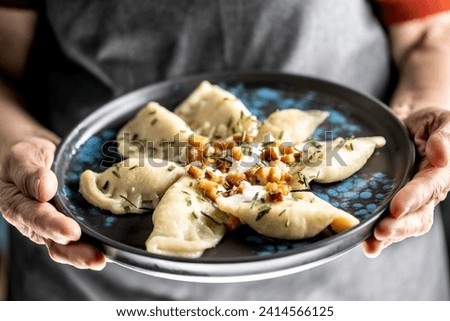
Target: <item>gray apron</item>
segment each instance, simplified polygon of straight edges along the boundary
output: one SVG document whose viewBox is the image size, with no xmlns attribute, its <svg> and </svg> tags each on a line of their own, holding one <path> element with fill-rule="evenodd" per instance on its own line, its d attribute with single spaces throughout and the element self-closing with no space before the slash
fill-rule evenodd
<svg viewBox="0 0 450 321">
<path fill-rule="evenodd" d="M 390 76 L 387 39 L 368 2 L 359 0 L 215 0 L 128 1 L 70 0 L 47 0 L 44 14 L 67 60 L 55 67 L 50 79 L 51 98 L 46 123 L 62 136 L 79 121 L 108 100 L 142 86 L 177 76 L 217 70 L 269 70 L 314 76 L 333 81 L 381 98 L 385 97 Z M 438 215 L 433 230 L 424 237 L 409 239 L 384 251 L 378 259 L 366 259 L 359 247 L 334 261 L 307 271 L 271 280 L 231 284 L 197 284 L 161 279 L 136 273 L 110 263 L 103 272 L 84 271 L 51 262 L 44 247 L 35 245 L 13 232 L 11 237 L 12 257 L 10 276 L 10 298 L 24 300 L 173 300 L 436 300 L 449 298 L 446 255 L 441 221 Z"/>
</svg>

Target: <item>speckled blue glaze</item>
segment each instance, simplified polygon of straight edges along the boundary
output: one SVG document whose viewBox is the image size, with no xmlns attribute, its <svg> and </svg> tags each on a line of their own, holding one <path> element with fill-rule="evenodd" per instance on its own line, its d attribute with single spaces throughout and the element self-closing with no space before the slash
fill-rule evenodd
<svg viewBox="0 0 450 321">
<path fill-rule="evenodd" d="M 320 140 L 334 139 L 329 136 L 331 132 L 334 137 L 342 137 L 357 136 L 361 131 L 361 126 L 349 115 L 338 109 L 339 105 L 330 105 L 329 102 L 322 102 L 317 92 L 310 90 L 306 90 L 302 93 L 296 93 L 294 98 L 290 92 L 278 89 L 268 88 L 247 88 L 242 84 L 230 86 L 220 82 L 220 86 L 228 90 L 240 99 L 247 106 L 251 113 L 261 120 L 265 118 L 272 112 L 278 109 L 280 110 L 293 108 L 302 110 L 315 109 L 319 109 L 329 112 L 329 116 L 324 125 L 318 128 L 311 139 Z"/>
<path fill-rule="evenodd" d="M 359 136 L 363 132 L 371 132 L 347 111 L 343 102 L 311 90 L 296 91 L 280 88 L 249 88 L 240 83 L 229 85 L 221 82 L 221 86 L 230 91 L 243 101 L 250 111 L 261 120 L 277 109 L 297 108 L 302 110 L 317 109 L 328 111 L 330 115 L 326 121 L 317 129 L 312 138 L 318 140 L 324 140 L 339 137 Z M 78 220 L 94 227 L 101 228 L 104 234 L 114 235 L 114 229 L 120 220 L 128 220 L 130 215 L 116 216 L 92 206 L 86 202 L 78 191 L 80 174 L 85 170 L 89 169 L 100 172 L 106 169 L 105 160 L 120 161 L 113 148 L 105 148 L 115 146 L 113 141 L 117 132 L 117 128 L 111 128 L 92 136 L 80 147 L 71 146 L 65 152 L 64 158 L 70 161 L 70 168 L 65 175 L 65 184 L 62 195 L 67 201 L 72 212 L 75 212 Z M 324 185 L 313 183 L 310 190 L 319 197 L 335 206 L 351 213 L 363 221 L 378 211 L 393 188 L 392 178 L 384 173 L 364 170 L 341 182 Z M 255 232 L 250 231 L 244 237 L 246 242 L 252 246 L 254 255 L 264 256 L 299 248 L 305 245 L 315 242 L 333 234 L 329 229 L 314 238 L 295 242 L 289 241 L 276 240 L 259 235 Z M 144 245 L 142 241 L 131 241 L 127 243 L 142 249 Z M 125 233 L 136 233 L 141 227 L 135 226 Z M 149 217 L 143 217 L 142 222 L 147 225 L 151 223 Z M 148 234 L 148 226 L 146 231 L 141 232 L 143 240 Z M 179 86 L 174 85 L 173 90 L 178 92 Z"/>
</svg>

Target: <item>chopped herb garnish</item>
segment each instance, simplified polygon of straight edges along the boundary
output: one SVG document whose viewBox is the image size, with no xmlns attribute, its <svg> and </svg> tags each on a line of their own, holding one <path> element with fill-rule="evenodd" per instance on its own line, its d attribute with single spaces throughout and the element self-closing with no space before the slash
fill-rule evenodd
<svg viewBox="0 0 450 321">
<path fill-rule="evenodd" d="M 189 187 L 192 187 L 193 186 L 193 182 L 192 181 L 189 183 Z"/>
<path fill-rule="evenodd" d="M 233 127 L 233 132 L 236 133 L 238 133 L 242 131 L 242 126 L 240 122 L 237 122 L 234 128 Z"/>
<path fill-rule="evenodd" d="M 218 222 L 212 217 L 203 211 L 201 211 L 201 215 L 202 214 L 214 222 L 215 224 L 220 225 L 222 225 Z"/>
<path fill-rule="evenodd" d="M 103 186 L 102 188 L 103 190 L 107 190 L 109 186 L 109 181 L 106 181 Z"/>
<path fill-rule="evenodd" d="M 121 177 L 119 173 L 120 172 L 118 172 L 114 170 L 112 172 L 113 175 L 120 179 L 121 179 Z"/>
<path fill-rule="evenodd" d="M 169 171 L 173 171 L 175 168 L 175 166 L 173 165 L 170 166 L 166 169 Z"/>
<path fill-rule="evenodd" d="M 242 134 L 241 141 L 241 143 L 244 143 L 247 135 L 247 133 L 245 130 Z"/>
<path fill-rule="evenodd" d="M 188 192 L 184 190 L 180 191 L 185 194 L 190 196 L 191 194 Z"/>
<path fill-rule="evenodd" d="M 126 197 L 122 195 L 119 195 L 119 197 L 120 197 L 126 201 L 133 206 L 133 207 L 138 208 L 137 206 Z"/>
<path fill-rule="evenodd" d="M 345 146 L 347 150 L 353 151 L 354 150 L 354 146 L 353 146 L 352 142 L 348 142 L 350 143 L 347 143 L 343 146 Z"/>
<path fill-rule="evenodd" d="M 303 185 L 304 185 L 306 189 L 310 189 L 309 181 L 308 180 L 305 176 L 306 175 L 302 174 L 300 171 L 298 173 L 297 171 L 297 175 L 299 179 L 298 182 Z"/>
<path fill-rule="evenodd" d="M 135 165 L 130 168 L 128 169 L 131 170 L 132 170 L 138 167 L 138 165 Z"/>
<path fill-rule="evenodd" d="M 203 198 L 203 195 L 199 192 L 197 190 L 197 196 L 196 197 L 199 201 L 203 202 L 207 201 Z"/>
<path fill-rule="evenodd" d="M 314 147 L 318 149 L 322 148 L 323 147 L 319 142 L 312 140 L 308 142 Z"/>
<path fill-rule="evenodd" d="M 252 200 L 252 203 L 250 209 L 252 209 L 257 202 L 258 196 L 259 196 L 259 192 L 257 192 L 254 196 Z"/>
<path fill-rule="evenodd" d="M 258 215 L 257 213 L 256 221 L 260 220 L 263 216 L 270 212 L 272 208 L 271 207 L 271 206 L 266 204 L 266 205 L 261 206 L 258 210 Z"/>
<path fill-rule="evenodd" d="M 282 130 L 279 135 L 278 139 L 282 140 L 281 139 L 283 138 L 284 134 L 284 130 Z"/>
<path fill-rule="evenodd" d="M 283 215 L 287 210 L 288 209 L 285 209 L 281 211 L 278 215 L 279 216 Z"/>
<path fill-rule="evenodd" d="M 190 197 L 188 197 L 187 199 L 186 197 L 186 202 L 187 206 L 191 206 L 192 205 L 192 201 Z"/>
<path fill-rule="evenodd" d="M 244 115 L 244 113 L 242 110 L 240 114 L 240 119 L 243 119 Z"/>
<path fill-rule="evenodd" d="M 157 118 L 156 118 L 152 120 L 150 124 L 151 124 L 151 126 L 155 125 L 158 120 Z"/>
<path fill-rule="evenodd" d="M 289 227 L 290 223 L 290 218 L 287 218 L 285 222 L 285 227 Z"/>
<path fill-rule="evenodd" d="M 152 115 L 156 114 L 157 111 L 155 110 L 151 110 L 149 114 Z"/>
<path fill-rule="evenodd" d="M 191 214 L 195 219 L 198 219 L 198 217 L 196 213 L 195 212 L 194 210 Z"/>
<path fill-rule="evenodd" d="M 123 207 L 124 211 L 127 213 L 129 213 L 131 210 L 130 206 L 127 205 Z"/>
</svg>

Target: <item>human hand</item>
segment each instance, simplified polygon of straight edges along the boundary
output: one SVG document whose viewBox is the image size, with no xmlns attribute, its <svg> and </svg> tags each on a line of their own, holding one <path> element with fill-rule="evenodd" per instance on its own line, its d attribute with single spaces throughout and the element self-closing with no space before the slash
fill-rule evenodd
<svg viewBox="0 0 450 321">
<path fill-rule="evenodd" d="M 28 138 L 12 146 L 0 162 L 0 211 L 8 222 L 14 226 L 25 236 L 37 244 L 43 244 L 47 246 L 50 257 L 56 262 L 69 264 L 81 269 L 89 269 L 100 270 L 104 268 L 106 260 L 102 252 L 89 244 L 79 241 L 81 234 L 81 230 L 78 224 L 72 219 L 57 211 L 48 201 L 52 199 L 57 189 L 57 178 L 50 168 L 54 158 L 55 146 L 51 141 L 41 138 Z"/>
<path fill-rule="evenodd" d="M 381 220 L 375 228 L 373 235 L 363 243 L 363 251 L 369 257 L 377 257 L 382 250 L 393 243 L 401 241 L 408 237 L 423 235 L 429 231 L 433 223 L 435 206 L 445 198 L 450 188 L 450 166 L 449 162 L 450 152 L 450 111 L 437 108 L 429 108 L 417 111 L 405 119 L 405 123 L 413 137 L 416 147 L 421 158 L 419 169 L 411 181 L 406 184 L 393 198 L 390 205 L 390 214 Z"/>
</svg>

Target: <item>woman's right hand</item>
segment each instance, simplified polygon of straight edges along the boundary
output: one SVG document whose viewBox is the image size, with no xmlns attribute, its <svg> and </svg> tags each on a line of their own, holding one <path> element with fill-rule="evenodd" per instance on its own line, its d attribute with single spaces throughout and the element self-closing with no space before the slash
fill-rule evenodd
<svg viewBox="0 0 450 321">
<path fill-rule="evenodd" d="M 72 219 L 57 211 L 55 207 L 49 203 L 56 193 L 58 181 L 55 175 L 50 169 L 53 162 L 56 145 L 48 139 L 34 137 L 25 139 L 16 143 L 3 152 L 4 157 L 0 161 L 0 211 L 7 221 L 33 242 L 46 245 L 50 256 L 54 261 L 71 265 L 81 269 L 88 269 L 99 270 L 103 269 L 106 263 L 106 259 L 103 253 L 92 245 L 79 241 L 81 234 L 80 226 Z"/>
</svg>

